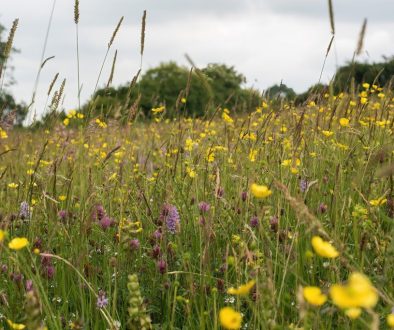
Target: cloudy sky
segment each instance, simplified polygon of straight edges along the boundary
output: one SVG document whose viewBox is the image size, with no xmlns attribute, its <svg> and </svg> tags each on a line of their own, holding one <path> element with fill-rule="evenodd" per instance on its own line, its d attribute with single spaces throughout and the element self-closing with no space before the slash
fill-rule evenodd
<svg viewBox="0 0 394 330">
<path fill-rule="evenodd" d="M 115 27 L 121 16 L 125 17 L 121 28 L 110 52 L 99 85 L 105 84 L 108 78 L 114 51 L 118 49 L 118 56 L 113 84 L 118 85 L 130 80 L 140 66 L 139 47 L 141 17 L 143 10 L 147 10 L 147 21 L 145 51 L 143 59 L 143 69 L 147 69 L 165 61 L 174 60 L 181 64 L 188 65 L 184 55 L 188 54 L 199 68 L 213 62 L 230 64 L 247 77 L 247 84 L 262 90 L 275 83 L 282 81 L 300 93 L 318 80 L 326 49 L 331 36 L 326 0 L 110 0 L 80 0 L 80 22 L 79 26 L 80 54 L 80 72 L 82 87 L 81 97 L 83 101 L 91 96 L 109 40 Z M 358 59 L 371 62 L 381 60 L 383 55 L 394 55 L 394 0 L 333 0 L 335 13 L 336 33 L 334 48 L 328 59 L 322 80 L 326 82 L 331 78 L 337 65 L 341 65 L 351 58 L 355 48 L 363 19 L 367 17 L 368 21 L 364 52 Z M 21 51 L 13 56 L 14 76 L 17 83 L 10 89 L 17 99 L 30 103 L 43 50 L 44 41 L 52 6 L 54 0 L 1 0 L 0 23 L 8 29 L 15 18 L 19 18 L 19 25 L 13 45 Z M 73 19 L 73 0 L 57 0 L 44 57 L 56 56 L 46 64 L 40 76 L 34 108 L 38 113 L 42 113 L 46 103 L 48 87 L 54 75 L 59 72 L 61 78 L 67 78 L 65 108 L 70 109 L 77 105 L 77 75 L 75 25 Z"/>
</svg>

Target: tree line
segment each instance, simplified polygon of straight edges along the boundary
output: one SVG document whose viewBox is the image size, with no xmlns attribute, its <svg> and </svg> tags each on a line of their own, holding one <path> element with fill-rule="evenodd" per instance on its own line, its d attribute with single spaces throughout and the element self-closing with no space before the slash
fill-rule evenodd
<svg viewBox="0 0 394 330">
<path fill-rule="evenodd" d="M 252 111 L 265 99 L 293 102 L 297 104 L 301 104 L 307 101 L 311 94 L 327 92 L 330 86 L 322 84 L 317 84 L 308 89 L 305 93 L 297 94 L 292 88 L 282 84 L 273 85 L 262 92 L 255 89 L 246 87 L 246 78 L 232 66 L 214 63 L 200 69 L 181 66 L 174 62 L 167 62 L 147 70 L 144 74 L 138 75 L 129 83 L 116 87 L 106 87 L 98 90 L 81 109 L 86 118 L 102 115 L 108 118 L 122 119 L 126 120 L 137 113 L 145 118 L 151 118 L 153 108 L 162 107 L 166 112 L 166 117 L 177 117 L 181 111 L 188 116 L 201 117 L 213 112 L 219 107 L 234 109 L 237 113 Z M 394 56 L 377 63 L 366 63 L 350 62 L 338 69 L 330 85 L 335 93 L 348 91 L 356 93 L 358 86 L 365 82 L 383 87 L 392 84 L 394 73 Z M 0 90 L 0 122 L 11 113 L 15 113 L 15 124 L 21 124 L 25 118 L 28 108 L 22 103 L 18 103 L 1 81 Z M 3 39 L 4 27 L 0 24 L 0 66 L 6 66 L 10 61 L 3 55 L 6 43 Z M 50 112 L 41 121 L 54 117 Z M 11 72 L 7 72 L 10 77 L 9 81 L 13 81 Z M 60 117 L 65 116 L 64 112 Z"/>
</svg>

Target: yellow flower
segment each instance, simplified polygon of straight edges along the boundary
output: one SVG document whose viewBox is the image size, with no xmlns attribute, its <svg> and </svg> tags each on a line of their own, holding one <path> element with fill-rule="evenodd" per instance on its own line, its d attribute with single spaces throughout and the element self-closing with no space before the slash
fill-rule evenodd
<svg viewBox="0 0 394 330">
<path fill-rule="evenodd" d="M 219 315 L 220 324 L 226 329 L 231 330 L 236 330 L 241 328 L 242 319 L 242 315 L 241 314 L 230 307 L 225 307 L 220 310 Z"/>
<path fill-rule="evenodd" d="M 64 195 L 60 195 L 59 198 L 60 201 L 65 201 L 67 198 L 68 197 Z"/>
<path fill-rule="evenodd" d="M 387 201 L 387 199 L 382 197 L 381 197 L 380 198 L 371 200 L 369 202 L 371 206 L 379 206 L 384 205 Z"/>
<path fill-rule="evenodd" d="M 227 291 L 228 294 L 237 295 L 247 295 L 252 288 L 253 288 L 255 284 L 255 280 L 252 280 L 247 283 L 238 287 L 239 288 L 230 287 Z"/>
<path fill-rule="evenodd" d="M 249 156 L 249 160 L 252 162 L 255 162 L 257 153 L 258 151 L 254 149 L 251 149 L 248 158 Z"/>
<path fill-rule="evenodd" d="M 342 127 L 346 127 L 349 126 L 349 119 L 345 118 L 340 118 L 339 122 Z"/>
<path fill-rule="evenodd" d="M 5 234 L 5 232 L 4 231 L 0 229 L 0 243 L 4 240 Z"/>
<path fill-rule="evenodd" d="M 351 319 L 357 319 L 361 314 L 362 310 L 359 308 L 350 308 L 345 311 L 346 316 L 347 316 Z"/>
<path fill-rule="evenodd" d="M 187 98 L 182 97 L 181 99 L 181 103 L 185 104 L 187 100 L 185 99 Z"/>
<path fill-rule="evenodd" d="M 22 249 L 27 246 L 29 242 L 28 242 L 27 238 L 23 237 L 22 238 L 16 237 L 9 242 L 8 247 L 13 250 L 18 250 Z"/>
<path fill-rule="evenodd" d="M 328 242 L 324 241 L 321 237 L 317 236 L 314 236 L 311 241 L 313 248 L 318 255 L 322 257 L 329 258 L 334 258 L 338 257 L 339 254 L 335 247 L 333 246 Z"/>
<path fill-rule="evenodd" d="M 7 132 L 2 129 L 1 128 L 0 126 L 0 138 L 3 139 L 7 139 L 8 137 Z"/>
<path fill-rule="evenodd" d="M 13 183 L 9 183 L 8 186 L 8 187 L 12 189 L 16 189 L 19 185 L 19 184 L 12 182 Z"/>
<path fill-rule="evenodd" d="M 64 126 L 68 126 L 70 122 L 69 118 L 65 118 L 63 121 Z"/>
<path fill-rule="evenodd" d="M 388 315 L 387 318 L 387 323 L 389 327 L 394 328 L 394 313 L 392 313 Z"/>
<path fill-rule="evenodd" d="M 7 319 L 7 322 L 10 328 L 16 330 L 20 330 L 25 329 L 26 326 L 24 324 L 20 324 L 12 322 L 11 320 Z"/>
<path fill-rule="evenodd" d="M 369 89 L 370 85 L 369 83 L 364 83 L 362 84 L 363 88 L 368 89 Z"/>
<path fill-rule="evenodd" d="M 343 309 L 354 308 L 373 308 L 377 304 L 378 300 L 378 294 L 376 290 L 369 280 L 366 276 L 360 273 L 352 273 L 349 278 L 347 285 L 343 285 L 335 284 L 331 286 L 330 291 L 330 295 L 332 299 L 334 304 Z"/>
<path fill-rule="evenodd" d="M 254 183 L 254 184 L 251 185 L 251 191 L 254 196 L 258 198 L 265 198 L 271 195 L 272 193 L 272 192 L 267 186 L 263 185 L 258 185 Z"/>
<path fill-rule="evenodd" d="M 322 131 L 323 135 L 326 135 L 324 136 L 329 137 L 333 135 L 334 133 L 332 131 L 324 130 Z"/>
<path fill-rule="evenodd" d="M 303 295 L 307 302 L 312 305 L 319 306 L 323 305 L 326 301 L 327 300 L 327 296 L 320 291 L 322 290 L 318 287 L 312 286 L 308 286 L 303 288 Z"/>
<path fill-rule="evenodd" d="M 233 124 L 234 120 L 225 112 L 223 112 L 222 117 L 222 118 L 225 122 L 229 124 Z"/>
<path fill-rule="evenodd" d="M 159 106 L 161 107 L 154 108 L 153 107 L 151 111 L 155 114 L 163 112 L 165 109 L 165 107 L 163 106 Z"/>
<path fill-rule="evenodd" d="M 286 167 L 291 165 L 292 161 L 291 159 L 286 159 L 282 161 L 281 165 Z"/>
</svg>

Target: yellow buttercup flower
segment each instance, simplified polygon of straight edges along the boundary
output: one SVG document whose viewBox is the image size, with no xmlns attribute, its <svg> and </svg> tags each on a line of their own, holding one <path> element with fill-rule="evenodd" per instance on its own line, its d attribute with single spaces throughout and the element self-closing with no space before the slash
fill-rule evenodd
<svg viewBox="0 0 394 330">
<path fill-rule="evenodd" d="M 229 124 L 233 124 L 234 122 L 234 120 L 225 112 L 223 112 L 222 117 L 225 122 Z"/>
<path fill-rule="evenodd" d="M 164 106 L 159 106 L 161 107 L 154 108 L 153 107 L 151 111 L 155 114 L 159 113 L 164 112 L 165 108 Z"/>
<path fill-rule="evenodd" d="M 379 197 L 381 198 L 370 200 L 369 202 L 371 206 L 380 206 L 385 204 L 386 202 L 387 204 L 387 199 L 382 197 Z"/>
<path fill-rule="evenodd" d="M 392 313 L 388 315 L 387 318 L 387 323 L 389 327 L 394 328 L 394 313 Z"/>
<path fill-rule="evenodd" d="M 324 136 L 329 137 L 333 135 L 334 133 L 332 131 L 324 130 L 322 131 L 323 135 L 326 135 Z"/>
<path fill-rule="evenodd" d="M 346 127 L 349 126 L 349 119 L 345 118 L 340 118 L 339 122 L 342 127 Z"/>
<path fill-rule="evenodd" d="M 330 291 L 330 295 L 332 299 L 334 304 L 343 309 L 356 308 L 373 308 L 377 304 L 378 300 L 378 295 L 377 291 L 366 276 L 360 273 L 352 273 L 349 278 L 348 283 L 344 285 L 335 284 L 331 286 Z"/>
<path fill-rule="evenodd" d="M 227 290 L 228 295 L 229 294 L 236 295 L 247 295 L 254 286 L 256 282 L 254 281 L 256 280 L 252 280 L 247 283 L 236 288 L 232 287 Z"/>
<path fill-rule="evenodd" d="M 327 258 L 334 258 L 338 257 L 339 254 L 335 247 L 328 242 L 324 241 L 321 237 L 315 235 L 312 239 L 311 243 L 314 250 L 319 256 Z"/>
<path fill-rule="evenodd" d="M 312 305 L 319 306 L 323 305 L 327 300 L 327 296 L 320 291 L 322 290 L 318 287 L 312 286 L 308 286 L 303 288 L 303 295 L 305 299 L 308 303 Z"/>
<path fill-rule="evenodd" d="M 8 247 L 13 250 L 18 250 L 22 249 L 27 246 L 29 242 L 28 242 L 27 238 L 23 237 L 22 238 L 16 237 L 9 242 Z"/>
<path fill-rule="evenodd" d="M 345 311 L 346 316 L 347 316 L 351 319 L 357 319 L 361 314 L 362 310 L 359 308 L 350 308 Z"/>
<path fill-rule="evenodd" d="M 12 182 L 13 183 L 9 183 L 8 186 L 8 187 L 12 189 L 16 189 L 19 185 L 19 184 Z"/>
<path fill-rule="evenodd" d="M 4 231 L 0 229 L 0 243 L 4 240 L 5 234 L 5 232 Z"/>
<path fill-rule="evenodd" d="M 23 324 L 20 324 L 12 322 L 11 320 L 7 319 L 7 322 L 10 328 L 16 330 L 22 330 L 26 328 L 27 327 Z"/>
<path fill-rule="evenodd" d="M 251 191 L 254 196 L 258 198 L 265 198 L 271 195 L 272 193 L 272 192 L 267 186 L 263 185 L 258 185 L 254 183 L 254 184 L 251 185 Z"/>
<path fill-rule="evenodd" d="M 241 314 L 230 307 L 225 307 L 220 310 L 219 314 L 219 318 L 221 326 L 229 330 L 236 330 L 241 328 L 242 320 L 242 316 Z"/>
</svg>

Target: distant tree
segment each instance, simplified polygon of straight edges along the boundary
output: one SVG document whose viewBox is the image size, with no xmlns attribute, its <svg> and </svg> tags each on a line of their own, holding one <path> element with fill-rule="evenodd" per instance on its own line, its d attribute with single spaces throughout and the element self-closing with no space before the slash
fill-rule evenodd
<svg viewBox="0 0 394 330">
<path fill-rule="evenodd" d="M 139 84 L 139 88 L 141 95 L 141 106 L 145 113 L 149 113 L 152 108 L 160 105 L 164 105 L 170 113 L 174 110 L 178 98 L 181 92 L 186 99 L 186 108 L 189 115 L 200 116 L 204 114 L 205 108 L 210 100 L 208 87 L 204 81 L 205 77 L 193 71 L 190 77 L 190 86 L 187 91 L 189 71 L 186 67 L 178 66 L 175 62 L 161 63 L 158 67 L 150 69 L 143 75 Z"/>
<path fill-rule="evenodd" d="M 321 99 L 329 90 L 329 86 L 321 83 L 319 83 L 310 87 L 307 91 L 303 93 L 298 95 L 295 99 L 295 105 L 299 105 L 303 104 L 308 101 L 315 101 L 315 102 Z"/>
<path fill-rule="evenodd" d="M 242 111 L 256 106 L 262 101 L 259 93 L 251 89 L 245 89 L 241 86 L 245 81 L 244 76 L 236 72 L 234 68 L 219 64 L 211 64 L 201 70 L 194 69 L 191 71 L 185 67 L 178 65 L 174 62 L 167 62 L 148 70 L 141 78 L 138 84 L 129 93 L 129 87 L 125 85 L 117 88 L 107 88 L 99 90 L 84 108 L 85 113 L 87 108 L 94 109 L 93 114 L 103 114 L 112 117 L 124 117 L 140 94 L 139 104 L 140 110 L 147 116 L 151 116 L 151 109 L 162 105 L 166 107 L 168 116 L 176 116 L 175 110 L 177 105 L 180 110 L 190 116 L 203 116 L 206 111 L 212 110 L 217 106 L 232 108 Z M 185 99 L 185 104 L 179 101 Z"/>
<path fill-rule="evenodd" d="M 295 91 L 291 88 L 284 84 L 283 84 L 278 85 L 276 84 L 266 89 L 265 93 L 264 91 L 264 96 L 267 97 L 271 100 L 285 100 L 289 101 L 295 99 L 296 95 Z"/>
<path fill-rule="evenodd" d="M 210 85 L 212 89 L 213 96 L 215 104 L 224 104 L 229 98 L 236 99 L 242 89 L 242 84 L 246 82 L 246 78 L 241 74 L 237 73 L 237 72 L 233 66 L 229 67 L 223 64 L 212 63 L 214 64 L 208 64 L 208 66 L 201 70 L 207 77 Z M 229 101 L 231 105 L 235 103 L 234 102 Z"/>
<path fill-rule="evenodd" d="M 383 62 L 368 64 L 370 63 L 359 63 L 357 62 L 348 64 L 339 68 L 335 76 L 333 84 L 335 92 L 345 91 L 349 90 L 353 79 L 355 87 L 365 82 L 372 84 L 374 83 L 382 87 L 387 85 L 393 79 L 394 75 L 394 57 L 390 58 L 386 58 Z"/>
</svg>

